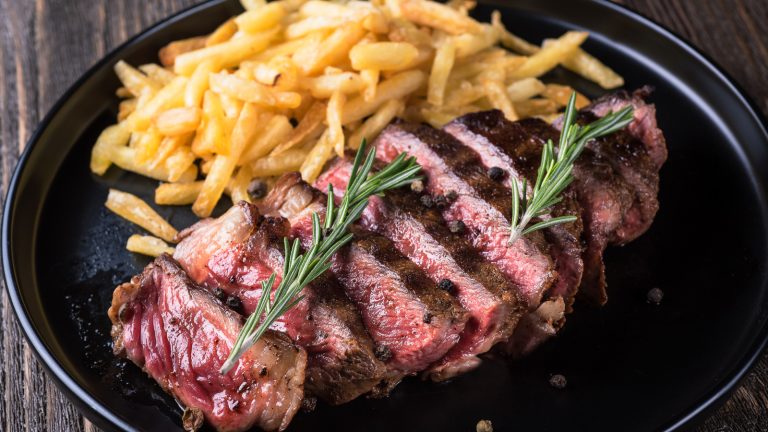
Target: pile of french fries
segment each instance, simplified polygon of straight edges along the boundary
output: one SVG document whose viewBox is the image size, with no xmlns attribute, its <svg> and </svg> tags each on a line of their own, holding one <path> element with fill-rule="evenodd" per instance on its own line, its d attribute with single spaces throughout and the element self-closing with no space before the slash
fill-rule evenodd
<svg viewBox="0 0 768 432">
<path fill-rule="evenodd" d="M 104 130 L 92 149 L 91 170 L 101 176 L 111 165 L 162 181 L 154 193 L 157 205 L 189 205 L 198 217 L 208 217 L 223 195 L 228 194 L 234 202 L 253 199 L 247 191 L 253 179 L 268 181 L 286 172 L 299 170 L 306 181 L 313 182 L 330 158 L 373 138 L 397 116 L 439 127 L 461 114 L 494 108 L 499 109 L 511 120 L 537 116 L 552 121 L 563 108 L 573 90 L 566 86 L 544 83 L 538 78 L 560 65 L 608 89 L 623 85 L 622 77 L 580 48 L 588 33 L 572 31 L 536 46 L 507 31 L 498 12 L 493 14 L 491 23 L 481 23 L 468 16 L 475 3 L 471 0 L 452 0 L 445 4 L 424 0 L 323 1 L 317 0 L 241 0 L 246 11 L 220 25 L 212 34 L 170 43 L 159 52 L 160 63 L 134 67 L 121 61 L 114 66 L 121 83 L 118 123 Z M 578 107 L 590 102 L 586 97 L 579 95 Z"/>
</svg>

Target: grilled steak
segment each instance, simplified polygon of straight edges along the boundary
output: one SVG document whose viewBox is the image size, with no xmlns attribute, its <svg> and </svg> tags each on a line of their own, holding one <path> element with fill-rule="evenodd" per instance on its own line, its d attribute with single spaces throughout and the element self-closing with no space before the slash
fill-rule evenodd
<svg viewBox="0 0 768 432">
<path fill-rule="evenodd" d="M 306 391 L 332 404 L 340 404 L 367 393 L 384 394 L 399 381 L 401 374 L 394 373 L 373 355 L 375 347 L 354 307 L 332 277 L 326 275 L 302 291 L 303 299 L 276 322 L 272 328 L 286 333 L 309 353 L 307 369 Z M 262 293 L 261 281 L 267 279 L 275 271 L 278 276 L 274 287 L 279 283 L 284 256 L 278 246 L 289 232 L 288 222 L 283 217 L 260 217 L 255 206 L 242 201 L 217 219 L 207 219 L 181 232 L 175 256 L 192 277 L 211 291 L 221 290 L 225 295 L 238 297 L 246 314 L 253 312 Z"/>
<path fill-rule="evenodd" d="M 424 270 L 435 284 L 450 280 L 453 293 L 470 316 L 459 343 L 427 372 L 433 380 L 443 380 L 472 369 L 481 363 L 477 355 L 487 351 L 498 342 L 508 338 L 525 308 L 525 302 L 518 297 L 517 290 L 496 267 L 486 261 L 457 233 L 452 233 L 445 224 L 438 210 L 427 208 L 419 203 L 419 195 L 401 189 L 388 192 L 384 198 L 376 196 L 371 197 L 360 222 L 363 227 L 387 237 L 400 252 Z M 317 189 L 326 190 L 328 184 L 332 184 L 337 195 L 341 197 L 348 182 L 352 164 L 348 160 L 338 159 L 316 182 Z"/>
<path fill-rule="evenodd" d="M 242 326 L 241 316 L 226 308 L 209 293 L 197 286 L 171 257 L 163 254 L 130 282 L 119 286 L 115 289 L 109 315 L 113 325 L 112 334 L 116 354 L 124 356 L 140 366 L 166 390 L 187 407 L 184 418 L 186 429 L 196 429 L 202 424 L 202 417 L 218 430 L 239 431 L 256 426 L 268 431 L 285 429 L 302 402 L 306 352 L 297 347 L 282 333 L 269 331 L 240 359 L 234 369 L 224 376 L 219 372 Z"/>
<path fill-rule="evenodd" d="M 370 334 L 377 345 L 376 354 L 390 366 L 406 373 L 417 373 L 442 357 L 456 344 L 468 318 L 466 313 L 451 295 L 440 289 L 415 264 L 399 253 L 387 238 L 356 228 L 354 241 L 335 255 L 332 261 L 332 270 L 344 288 L 347 295 L 357 307 Z M 324 195 L 301 180 L 298 174 L 287 174 L 281 178 L 265 201 L 263 208 L 266 214 L 278 214 L 290 220 L 293 235 L 301 239 L 306 248 L 311 242 L 311 214 L 324 215 L 326 199 Z"/>
<path fill-rule="evenodd" d="M 535 182 L 543 145 L 550 139 L 557 142 L 558 136 L 557 132 L 542 120 L 532 119 L 515 122 L 507 121 L 501 111 L 495 110 L 463 115 L 445 126 L 444 130 L 476 152 L 480 158 L 485 169 L 499 168 L 507 174 L 500 180 L 507 187 L 511 187 L 514 181 L 522 188 L 522 181 L 526 179 L 531 186 Z M 582 223 L 580 217 L 576 222 L 547 228 L 544 232 L 546 238 L 551 244 L 551 250 L 557 273 L 557 279 L 553 287 L 547 294 L 551 297 L 562 297 L 569 311 L 581 281 L 583 270 L 581 239 Z M 573 190 L 569 189 L 565 192 L 563 201 L 556 206 L 547 218 L 568 215 L 580 216 L 580 211 Z"/>
<path fill-rule="evenodd" d="M 445 132 L 423 125 L 396 123 L 387 127 L 375 141 L 378 157 L 385 161 L 390 161 L 403 151 L 415 157 L 426 175 L 426 188 L 432 196 L 444 196 L 456 194 L 456 198 L 441 213 L 448 222 L 462 222 L 467 227 L 466 234 L 471 243 L 486 259 L 494 264 L 519 287 L 528 302 L 529 308 L 534 309 L 538 306 L 544 293 L 551 285 L 556 275 L 548 250 L 548 245 L 539 231 L 523 238 L 510 247 L 507 244 L 510 226 L 505 214 L 511 204 L 511 191 L 491 179 L 487 174 L 478 155 Z"/>
</svg>

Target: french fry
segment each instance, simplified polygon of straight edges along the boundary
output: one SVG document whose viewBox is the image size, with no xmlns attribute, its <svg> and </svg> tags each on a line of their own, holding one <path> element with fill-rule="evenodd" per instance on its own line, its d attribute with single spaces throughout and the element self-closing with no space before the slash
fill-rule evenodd
<svg viewBox="0 0 768 432">
<path fill-rule="evenodd" d="M 132 98 L 135 96 L 125 87 L 120 87 L 116 90 L 115 95 L 120 98 Z"/>
<path fill-rule="evenodd" d="M 250 165 L 244 165 L 239 168 L 237 173 L 233 178 L 230 184 L 230 196 L 234 205 L 242 201 L 251 202 L 252 201 L 248 192 L 248 186 L 253 178 Z"/>
<path fill-rule="evenodd" d="M 201 116 L 201 112 L 200 108 L 194 107 L 184 107 L 180 108 L 175 108 L 167 110 L 157 115 L 153 119 L 153 123 L 159 133 L 166 136 L 175 136 L 194 132 L 197 128 L 200 122 Z"/>
<path fill-rule="evenodd" d="M 113 189 L 109 189 L 107 200 L 105 204 L 108 209 L 127 220 L 143 228 L 154 235 L 170 242 L 173 241 L 177 231 L 145 202 L 136 196 L 131 194 Z"/>
<path fill-rule="evenodd" d="M 327 107 L 326 122 L 328 126 L 328 136 L 327 138 L 333 146 L 338 156 L 343 158 L 344 154 L 345 139 L 341 122 L 341 117 L 346 99 L 342 93 L 337 91 L 332 96 L 330 99 Z"/>
<path fill-rule="evenodd" d="M 170 181 L 169 173 L 165 166 L 161 165 L 155 168 L 151 168 L 147 165 L 138 163 L 135 149 L 128 147 L 109 148 L 109 158 L 113 163 L 124 170 L 133 172 L 141 175 L 147 177 L 162 181 Z M 187 182 L 194 181 L 197 176 L 197 168 L 192 166 L 178 178 L 178 182 Z"/>
<path fill-rule="evenodd" d="M 557 111 L 558 105 L 554 101 L 547 99 L 530 99 L 515 103 L 514 106 L 519 115 L 523 117 L 527 117 L 542 116 L 552 114 Z"/>
<path fill-rule="evenodd" d="M 571 95 L 575 90 L 569 86 L 558 85 L 556 84 L 547 84 L 544 90 L 541 94 L 543 97 L 552 101 L 559 107 L 564 107 L 567 105 Z M 577 109 L 580 109 L 590 104 L 590 100 L 580 93 L 576 92 L 577 95 L 575 104 Z"/>
<path fill-rule="evenodd" d="M 605 89 L 612 89 L 620 87 L 625 84 L 623 78 L 610 68 L 580 48 L 578 48 L 571 56 L 567 57 L 562 61 L 562 65 L 566 68 L 596 83 Z M 546 40 L 543 45 L 546 47 L 552 43 Z"/>
<path fill-rule="evenodd" d="M 259 112 L 257 106 L 251 103 L 246 103 L 241 112 L 231 136 L 230 154 L 226 155 L 217 155 L 206 178 L 202 189 L 192 208 L 196 215 L 200 217 L 208 217 L 219 200 L 233 172 L 242 152 L 252 140 L 259 126 Z"/>
<path fill-rule="evenodd" d="M 503 46 L 515 52 L 527 55 L 531 55 L 534 54 L 540 50 L 540 48 L 509 32 L 503 24 L 501 20 L 501 13 L 495 9 L 492 14 L 492 26 L 496 28 L 500 36 L 500 41 Z"/>
<path fill-rule="evenodd" d="M 203 103 L 203 116 L 192 144 L 192 152 L 200 156 L 212 153 L 226 154 L 229 150 L 229 136 L 225 124 L 225 116 L 220 97 L 215 93 L 209 90 L 205 92 Z"/>
<path fill-rule="evenodd" d="M 226 21 L 222 24 L 215 30 L 206 38 L 205 46 L 208 47 L 219 44 L 225 42 L 229 40 L 234 36 L 238 29 L 238 27 L 235 22 L 234 18 L 233 18 Z"/>
<path fill-rule="evenodd" d="M 158 55 L 162 65 L 167 67 L 174 66 L 177 58 L 186 53 L 195 51 L 205 47 L 207 37 L 201 36 L 172 42 L 161 49 L 160 50 Z"/>
<path fill-rule="evenodd" d="M 201 190 L 203 185 L 203 181 L 194 181 L 196 182 L 182 183 L 163 183 L 155 189 L 155 203 L 159 205 L 187 205 L 191 204 L 195 201 Z"/>
<path fill-rule="evenodd" d="M 235 22 L 238 28 L 243 31 L 250 34 L 255 34 L 276 27 L 287 13 L 282 3 L 278 1 L 274 1 L 256 9 L 248 10 L 235 18 Z"/>
<path fill-rule="evenodd" d="M 189 169 L 193 166 L 196 157 L 188 147 L 184 146 L 182 147 L 178 147 L 165 159 L 165 165 L 168 170 L 168 180 L 171 182 L 179 181 Z"/>
<path fill-rule="evenodd" d="M 566 33 L 558 39 L 536 53 L 529 57 L 527 61 L 511 73 L 511 78 L 518 79 L 540 76 L 557 66 L 562 60 L 572 55 L 575 51 L 586 39 L 588 35 L 586 32 L 580 32 L 572 31 Z"/>
<path fill-rule="evenodd" d="M 310 136 L 316 133 L 322 128 L 323 121 L 325 120 L 327 105 L 317 100 L 310 108 L 296 127 L 283 143 L 273 150 L 272 154 L 277 155 L 301 143 Z"/>
<path fill-rule="evenodd" d="M 355 150 L 359 147 L 363 139 L 370 142 L 377 135 L 398 115 L 403 111 L 405 104 L 402 100 L 396 99 L 392 99 L 385 103 L 357 129 L 351 136 L 348 142 L 350 147 Z"/>
<path fill-rule="evenodd" d="M 185 89 L 184 98 L 185 107 L 200 107 L 202 103 L 205 92 L 209 86 L 209 75 L 217 69 L 217 68 L 212 60 L 205 60 L 197 66 L 190 78 Z"/>
<path fill-rule="evenodd" d="M 259 83 L 223 73 L 211 74 L 209 78 L 209 85 L 214 92 L 240 100 L 265 106 L 280 108 L 296 108 L 301 102 L 301 96 L 295 92 L 282 92 L 274 91 L 267 87 Z"/>
<path fill-rule="evenodd" d="M 261 63 L 256 64 L 253 71 L 253 76 L 256 81 L 264 85 L 269 86 L 281 91 L 291 91 L 297 89 L 300 81 L 297 67 L 289 57 L 285 56 L 273 57 L 267 64 Z"/>
<path fill-rule="evenodd" d="M 147 91 L 151 93 L 155 93 L 161 88 L 160 84 L 152 80 L 142 72 L 134 68 L 121 60 L 116 63 L 114 67 L 114 71 L 123 85 L 128 91 L 132 95 L 136 97 L 140 96 L 143 92 Z"/>
<path fill-rule="evenodd" d="M 482 86 L 477 86 L 472 84 L 468 81 L 462 81 L 460 85 L 454 87 L 447 94 L 443 103 L 443 108 L 450 110 L 454 110 L 467 105 L 474 103 L 486 95 L 485 91 Z"/>
<path fill-rule="evenodd" d="M 477 33 L 473 34 L 462 34 L 455 37 L 456 50 L 455 54 L 457 58 L 461 58 L 473 55 L 494 45 L 499 42 L 499 34 L 497 30 L 491 26 L 487 25 L 482 25 Z"/>
<path fill-rule="evenodd" d="M 330 36 L 318 43 L 304 46 L 298 49 L 293 55 L 293 60 L 305 75 L 313 75 L 318 73 L 328 66 L 335 64 L 348 57 L 349 50 L 363 38 L 365 31 L 359 23 L 353 23 L 336 29 Z"/>
<path fill-rule="evenodd" d="M 342 124 L 345 124 L 362 119 L 373 113 L 389 99 L 399 99 L 411 94 L 423 85 L 426 80 L 426 74 L 419 70 L 409 70 L 397 74 L 379 83 L 376 96 L 372 99 L 366 102 L 361 96 L 350 100 L 345 104 L 344 111 L 342 118 Z"/>
<path fill-rule="evenodd" d="M 346 8 L 340 4 L 319 0 L 311 0 L 304 3 L 299 10 L 301 16 L 316 16 L 331 17 L 344 15 L 348 12 Z"/>
<path fill-rule="evenodd" d="M 120 148 L 127 145 L 131 136 L 131 133 L 126 122 L 122 122 L 108 127 L 102 131 L 92 149 L 91 155 L 90 166 L 91 171 L 98 175 L 103 175 L 111 165 L 113 149 Z"/>
<path fill-rule="evenodd" d="M 365 86 L 365 83 L 359 74 L 352 72 L 343 72 L 336 74 L 326 74 L 311 78 L 307 78 L 302 81 L 302 87 L 309 91 L 314 98 L 321 99 L 329 98 L 335 91 L 339 91 L 345 94 L 350 94 L 362 91 Z"/>
<path fill-rule="evenodd" d="M 356 70 L 361 70 L 368 69 L 386 71 L 397 71 L 406 69 L 412 66 L 417 58 L 419 53 L 417 48 L 412 44 L 405 42 L 372 42 L 374 43 L 359 44 L 350 49 L 349 56 L 352 66 Z"/>
<path fill-rule="evenodd" d="M 120 123 L 127 118 L 136 108 L 138 105 L 138 98 L 129 98 L 131 99 L 126 99 L 120 102 L 119 107 L 117 118 Z"/>
<path fill-rule="evenodd" d="M 516 81 L 507 86 L 507 94 L 512 102 L 520 102 L 542 94 L 546 89 L 546 85 L 536 78 L 526 78 Z"/>
<path fill-rule="evenodd" d="M 279 156 L 270 156 L 263 158 L 257 160 L 251 164 L 251 175 L 255 178 L 260 178 L 278 176 L 288 172 L 292 172 L 300 170 L 304 161 L 308 158 L 308 151 L 301 149 L 292 149 L 287 151 Z M 329 148 L 329 155 L 332 151 L 332 148 Z"/>
<path fill-rule="evenodd" d="M 377 87 L 380 77 L 380 71 L 373 69 L 365 69 L 360 72 L 360 77 L 364 84 L 363 97 L 364 101 L 371 101 L 376 95 Z"/>
<path fill-rule="evenodd" d="M 284 42 L 267 49 L 253 57 L 253 60 L 264 62 L 268 61 L 277 56 L 291 56 L 303 46 L 311 45 L 317 43 L 322 40 L 325 35 L 323 32 L 316 32 L 303 38 Z"/>
<path fill-rule="evenodd" d="M 423 0 L 404 0 L 399 3 L 400 12 L 403 16 L 411 21 L 421 25 L 438 29 L 447 33 L 456 35 L 467 33 L 476 33 L 480 31 L 478 23 L 467 16 L 448 6 L 435 2 Z"/>
<path fill-rule="evenodd" d="M 328 138 L 328 133 L 327 130 L 320 137 L 315 145 L 311 150 L 302 163 L 299 169 L 302 175 L 302 177 L 306 182 L 311 183 L 317 178 L 326 162 L 331 156 L 333 152 L 333 144 Z M 261 172 L 254 165 L 253 170 L 256 175 L 261 175 Z"/>
<path fill-rule="evenodd" d="M 175 59 L 174 66 L 174 71 L 178 74 L 191 75 L 200 63 L 207 60 L 211 61 L 217 66 L 221 68 L 227 68 L 235 66 L 244 60 L 264 50 L 277 34 L 277 29 L 267 31 L 255 34 L 247 34 L 219 44 L 184 53 L 180 55 Z"/>
<path fill-rule="evenodd" d="M 171 82 L 175 76 L 173 72 L 161 66 L 154 63 L 150 63 L 139 66 L 139 70 L 146 74 L 150 79 L 161 86 L 164 86 Z"/>
<path fill-rule="evenodd" d="M 240 2 L 244 9 L 249 10 L 253 10 L 257 9 L 266 5 L 266 0 L 240 0 Z"/>
<path fill-rule="evenodd" d="M 480 75 L 479 80 L 485 91 L 488 99 L 493 107 L 502 111 L 507 119 L 511 121 L 516 121 L 519 117 L 507 93 L 507 90 L 504 85 L 505 75 L 503 70 L 495 69 L 492 68 L 487 70 Z"/>
<path fill-rule="evenodd" d="M 126 120 L 130 127 L 134 131 L 144 131 L 150 126 L 152 117 L 163 111 L 182 104 L 183 100 L 183 92 L 187 81 L 187 77 L 177 76 L 166 86 L 161 89 L 145 104 L 138 107 Z"/>
<path fill-rule="evenodd" d="M 453 38 L 447 38 L 438 48 L 434 60 L 428 82 L 428 90 L 427 99 L 429 103 L 438 106 L 443 104 L 445 93 L 445 88 L 452 69 L 454 64 L 456 51 L 456 46 Z"/>
<path fill-rule="evenodd" d="M 177 148 L 189 145 L 192 140 L 192 134 L 186 134 L 184 135 L 180 135 L 169 137 L 164 137 L 162 140 L 149 165 L 149 169 L 157 169 L 160 165 L 164 165 L 167 159 Z"/>
<path fill-rule="evenodd" d="M 145 236 L 134 234 L 129 237 L 126 245 L 126 249 L 131 252 L 138 253 L 149 256 L 156 257 L 164 253 L 171 255 L 175 252 L 174 248 L 169 246 L 161 239 L 151 236 Z"/>
<path fill-rule="evenodd" d="M 339 15 L 323 15 L 321 16 L 312 16 L 305 18 L 286 27 L 285 34 L 288 39 L 296 39 L 320 30 L 331 30 L 344 25 L 350 21 L 349 16 Z"/>
<path fill-rule="evenodd" d="M 264 127 L 261 132 L 242 154 L 239 165 L 246 164 L 269 153 L 282 142 L 284 142 L 294 129 L 285 115 L 274 115 L 266 122 Z"/>
<path fill-rule="evenodd" d="M 158 149 L 162 140 L 162 136 L 156 127 L 151 127 L 141 135 L 136 147 L 136 157 L 138 163 L 143 164 L 150 160 L 154 156 Z"/>
</svg>

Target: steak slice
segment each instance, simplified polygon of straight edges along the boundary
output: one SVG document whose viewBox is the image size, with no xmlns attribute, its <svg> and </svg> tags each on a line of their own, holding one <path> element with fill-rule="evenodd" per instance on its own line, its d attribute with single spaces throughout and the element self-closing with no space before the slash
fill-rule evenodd
<svg viewBox="0 0 768 432">
<path fill-rule="evenodd" d="M 161 255 L 139 275 L 115 289 L 108 314 L 111 320 L 115 354 L 124 356 L 141 367 L 167 391 L 187 407 L 184 418 L 185 428 L 193 431 L 201 426 L 203 416 L 216 430 L 241 431 L 257 426 L 268 431 L 285 429 L 301 404 L 306 360 L 305 350 L 296 347 L 283 333 L 268 331 L 238 361 L 234 369 L 225 375 L 219 373 L 242 327 L 242 317 L 223 306 L 209 293 L 192 282 L 179 265 L 169 255 Z"/>
<path fill-rule="evenodd" d="M 495 167 L 502 169 L 506 173 L 501 183 L 510 189 L 515 181 L 522 190 L 522 183 L 525 179 L 531 186 L 535 183 L 543 146 L 550 139 L 556 142 L 558 138 L 558 132 L 541 120 L 533 119 L 511 122 L 506 119 L 501 111 L 493 110 L 464 115 L 447 124 L 443 129 L 478 154 L 485 170 Z M 582 231 L 581 210 L 577 203 L 574 191 L 570 187 L 564 194 L 564 200 L 553 208 L 551 213 L 543 219 L 567 215 L 577 216 L 578 220 L 573 223 L 553 226 L 544 230 L 544 235 L 550 243 L 557 273 L 557 280 L 547 294 L 550 297 L 562 297 L 569 312 L 582 279 L 583 267 L 581 240 Z M 505 214 L 510 217 L 509 210 L 505 210 Z"/>
<path fill-rule="evenodd" d="M 427 178 L 426 189 L 432 196 L 443 196 L 456 194 L 456 198 L 442 211 L 444 219 L 450 222 L 462 221 L 466 226 L 467 238 L 483 257 L 495 265 L 520 288 L 528 303 L 529 309 L 535 309 L 539 304 L 545 291 L 550 287 L 556 276 L 552 261 L 548 254 L 548 247 L 541 233 L 537 232 L 520 239 L 511 246 L 507 245 L 510 229 L 510 224 L 504 214 L 511 204 L 511 191 L 491 180 L 483 169 L 479 156 L 447 133 L 424 125 L 401 123 L 388 125 L 374 143 L 379 158 L 388 162 L 405 152 L 416 158 Z"/>
<path fill-rule="evenodd" d="M 346 297 L 337 282 L 331 277 L 323 276 L 301 292 L 304 298 L 277 321 L 271 329 L 285 332 L 309 354 L 305 385 L 307 393 L 317 396 L 331 404 L 341 404 L 367 393 L 378 395 L 384 394 L 399 381 L 402 375 L 393 372 L 374 356 L 374 345 L 354 307 Z M 217 219 L 207 219 L 181 232 L 175 256 L 195 280 L 212 291 L 220 290 L 227 295 L 237 296 L 242 302 L 242 308 L 247 315 L 253 312 L 262 293 L 261 281 L 268 279 L 274 271 L 278 274 L 274 287 L 279 283 L 283 265 L 282 238 L 289 234 L 288 221 L 281 217 L 259 217 L 256 207 L 245 202 L 241 202 Z"/>
<path fill-rule="evenodd" d="M 422 269 L 436 284 L 444 280 L 451 281 L 453 294 L 470 315 L 459 342 L 444 357 L 431 367 L 427 373 L 434 381 L 444 380 L 477 367 L 481 361 L 477 356 L 486 352 L 498 342 L 507 340 L 526 307 L 524 299 L 520 299 L 515 286 L 511 284 L 497 268 L 483 259 L 460 235 L 453 233 L 447 228 L 438 210 L 427 208 L 419 204 L 419 196 L 403 189 L 388 191 L 386 197 L 372 196 L 359 224 L 369 230 L 387 237 L 399 251 Z M 342 197 L 348 183 L 352 165 L 347 159 L 338 160 L 320 176 L 315 185 L 319 190 L 326 190 L 331 183 L 338 198 Z"/>
<path fill-rule="evenodd" d="M 397 251 L 390 241 L 379 235 L 355 228 L 353 242 L 335 254 L 332 260 L 332 271 L 340 282 L 346 294 L 356 306 L 370 335 L 376 343 L 376 355 L 390 366 L 405 373 L 417 373 L 442 357 L 456 344 L 468 318 L 461 306 L 446 292 L 440 289 L 413 263 Z M 298 173 L 284 175 L 264 202 L 263 207 L 266 214 L 278 214 L 289 219 L 293 235 L 301 240 L 306 248 L 311 244 L 311 213 L 324 216 L 327 197 L 301 180 Z"/>
</svg>

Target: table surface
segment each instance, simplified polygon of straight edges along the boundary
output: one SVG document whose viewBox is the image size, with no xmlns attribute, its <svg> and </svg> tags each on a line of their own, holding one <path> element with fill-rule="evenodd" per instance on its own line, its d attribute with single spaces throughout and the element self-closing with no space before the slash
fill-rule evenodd
<svg viewBox="0 0 768 432">
<path fill-rule="evenodd" d="M 88 68 L 114 47 L 159 20 L 201 0 L 0 0 L 0 171 L 3 198 L 19 155 L 37 124 L 61 94 Z M 709 55 L 725 68 L 756 102 L 763 113 L 768 114 L 768 2 L 760 0 L 624 0 L 620 2 L 669 27 Z M 0 302 L 0 431 L 56 431 L 97 430 L 64 398 L 44 372 L 25 341 L 3 288 Z M 768 431 L 768 355 L 765 355 L 731 399 L 699 428 L 706 432 Z"/>
</svg>

